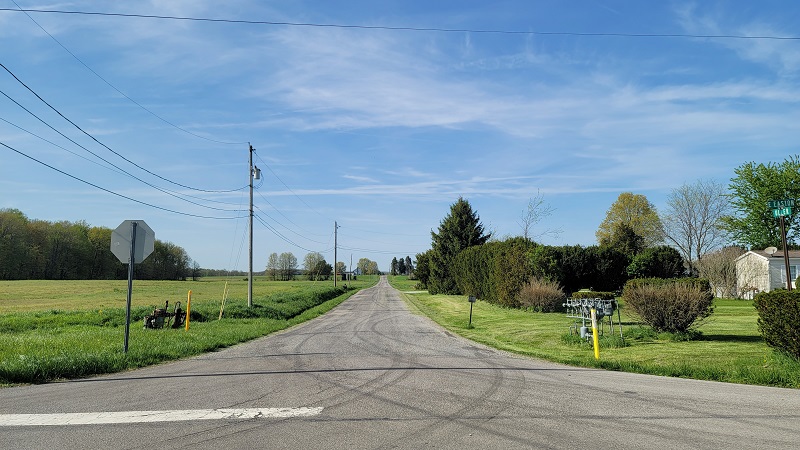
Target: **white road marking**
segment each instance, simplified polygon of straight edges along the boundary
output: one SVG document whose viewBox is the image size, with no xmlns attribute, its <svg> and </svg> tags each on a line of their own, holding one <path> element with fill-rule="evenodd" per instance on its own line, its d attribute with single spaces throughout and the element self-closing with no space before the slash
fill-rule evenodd
<svg viewBox="0 0 800 450">
<path fill-rule="evenodd" d="M 312 417 L 321 413 L 323 407 L 300 407 L 298 408 L 253 408 L 231 409 L 177 410 L 151 411 L 92 412 L 86 413 L 19 414 L 0 414 L 0 426 L 36 426 L 59 425 L 84 425 L 134 423 L 177 421 L 214 420 L 237 420 L 246 419 Z"/>
</svg>

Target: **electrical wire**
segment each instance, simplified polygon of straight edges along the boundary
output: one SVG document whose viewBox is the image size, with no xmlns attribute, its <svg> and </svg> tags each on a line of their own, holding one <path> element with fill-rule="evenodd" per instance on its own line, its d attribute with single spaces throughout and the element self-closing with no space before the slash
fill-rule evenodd
<svg viewBox="0 0 800 450">
<path fill-rule="evenodd" d="M 139 165 L 112 149 L 84 130 L 78 125 L 63 114 L 57 109 L 49 103 L 20 79 L 10 70 L 4 64 L 0 63 L 0 66 L 7 72 L 19 83 L 46 105 L 74 127 L 100 145 L 124 160 L 129 163 L 153 176 L 167 182 L 186 189 L 209 193 L 225 193 L 238 191 L 247 188 L 248 186 L 235 189 L 225 190 L 208 190 L 189 186 L 170 180 L 155 173 Z"/>
<path fill-rule="evenodd" d="M 15 100 L 2 90 L 0 90 L 0 93 L 19 107 L 38 120 L 43 124 L 72 143 L 126 175 L 161 192 L 172 196 L 179 199 L 198 206 L 214 210 L 229 212 L 240 212 L 240 211 L 214 207 L 205 205 L 183 198 L 183 194 L 161 188 L 138 177 L 123 169 L 70 138 L 52 126 L 43 119 Z M 46 140 L 35 134 L 13 124 L 5 120 L 2 120 L 6 122 L 43 140 Z M 63 147 L 59 146 L 58 147 L 63 149 Z"/>
<path fill-rule="evenodd" d="M 715 39 L 770 40 L 787 40 L 796 41 L 800 40 L 800 36 L 750 35 L 724 34 L 655 33 L 590 32 L 513 30 L 426 27 L 361 25 L 305 22 L 295 22 L 192 17 L 141 14 L 64 10 L 0 8 L 0 11 L 22 12 L 115 17 L 205 22 L 236 24 L 282 26 L 352 29 L 423 32 L 460 33 L 556 36 L 646 38 L 692 38 Z"/>
<path fill-rule="evenodd" d="M 220 220 L 230 220 L 242 218 L 244 216 L 228 217 L 219 217 L 199 215 L 182 212 L 162 207 L 136 199 L 110 190 L 97 185 L 66 172 L 46 163 L 27 154 L 0 141 L 0 145 L 1 145 L 29 159 L 66 176 L 95 188 L 119 197 L 150 207 L 168 212 L 190 217 Z"/>
<path fill-rule="evenodd" d="M 130 97 L 108 81 L 84 62 L 57 39 L 40 24 L 26 11 L 19 6 L 15 0 L 12 0 L 19 10 L 25 13 L 27 17 L 64 50 L 72 56 L 77 61 L 98 78 L 111 88 L 137 106 L 168 125 L 189 135 L 215 143 L 230 145 L 239 145 L 248 144 L 245 142 L 230 142 L 222 141 L 210 138 L 194 133 L 171 122 L 157 114 Z"/>
<path fill-rule="evenodd" d="M 327 217 L 312 207 L 302 198 L 298 195 L 277 175 L 271 168 L 269 164 L 265 161 L 256 153 L 257 158 L 261 161 L 264 165 L 275 177 L 283 186 L 299 200 L 307 207 L 312 211 L 321 216 L 327 218 Z"/>
</svg>

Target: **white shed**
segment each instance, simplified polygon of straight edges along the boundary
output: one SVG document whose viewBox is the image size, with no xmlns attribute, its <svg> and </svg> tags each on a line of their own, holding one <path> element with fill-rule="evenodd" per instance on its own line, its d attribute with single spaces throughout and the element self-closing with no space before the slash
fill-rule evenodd
<svg viewBox="0 0 800 450">
<path fill-rule="evenodd" d="M 762 250 L 747 252 L 736 259 L 737 284 L 740 297 L 750 299 L 758 292 L 768 292 L 777 288 L 783 288 L 787 287 L 784 253 L 780 250 L 772 254 L 766 252 Z M 789 257 L 790 275 L 792 283 L 792 288 L 796 288 L 795 281 L 800 271 L 800 251 L 789 250 Z"/>
</svg>

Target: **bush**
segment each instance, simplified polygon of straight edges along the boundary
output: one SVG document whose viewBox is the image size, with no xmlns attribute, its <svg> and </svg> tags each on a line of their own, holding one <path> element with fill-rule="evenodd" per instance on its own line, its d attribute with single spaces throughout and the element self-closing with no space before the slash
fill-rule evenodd
<svg viewBox="0 0 800 450">
<path fill-rule="evenodd" d="M 777 290 L 770 292 L 763 292 L 756 295 L 754 299 L 754 303 L 759 316 L 758 325 L 764 339 L 768 345 L 790 355 L 796 359 L 800 359 L 800 291 Z"/>
<path fill-rule="evenodd" d="M 522 307 L 529 308 L 539 312 L 555 312 L 563 309 L 563 303 L 566 297 L 562 289 L 557 282 L 545 279 L 531 278 L 528 283 L 523 286 L 517 296 L 518 301 Z"/>
<path fill-rule="evenodd" d="M 634 279 L 626 283 L 623 293 L 625 304 L 646 323 L 658 331 L 664 331 L 674 333 L 685 333 L 698 323 L 712 314 L 713 310 L 713 295 L 707 280 L 687 278 L 681 279 Z"/>
</svg>

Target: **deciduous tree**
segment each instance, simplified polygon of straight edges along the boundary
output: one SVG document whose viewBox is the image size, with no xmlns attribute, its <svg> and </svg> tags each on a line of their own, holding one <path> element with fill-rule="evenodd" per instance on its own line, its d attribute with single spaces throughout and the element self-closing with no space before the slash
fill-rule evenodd
<svg viewBox="0 0 800 450">
<path fill-rule="evenodd" d="M 608 210 L 605 218 L 596 232 L 596 236 L 600 245 L 609 245 L 615 232 L 615 227 L 622 225 L 629 227 L 636 235 L 641 236 L 645 247 L 651 247 L 663 242 L 663 231 L 661 221 L 655 208 L 644 195 L 627 192 L 623 192 Z"/>
<path fill-rule="evenodd" d="M 730 202 L 724 186 L 714 181 L 704 181 L 700 180 L 692 184 L 685 184 L 679 188 L 672 191 L 667 201 L 667 208 L 663 217 L 665 236 L 670 243 L 675 246 L 685 260 L 690 274 L 696 273 L 696 266 L 704 254 L 724 244 L 727 234 L 722 227 L 722 218 L 730 214 Z"/>
<path fill-rule="evenodd" d="M 733 213 L 723 218 L 724 227 L 731 235 L 734 242 L 753 249 L 762 249 L 772 246 L 781 248 L 782 244 L 778 223 L 767 204 L 771 200 L 800 199 L 800 156 L 792 156 L 780 163 L 762 163 L 748 162 L 735 169 L 736 176 L 731 181 L 729 188 Z M 796 244 L 800 234 L 800 221 L 796 220 L 796 208 L 792 215 L 785 217 L 787 232 L 787 239 L 790 244 Z"/>
</svg>

